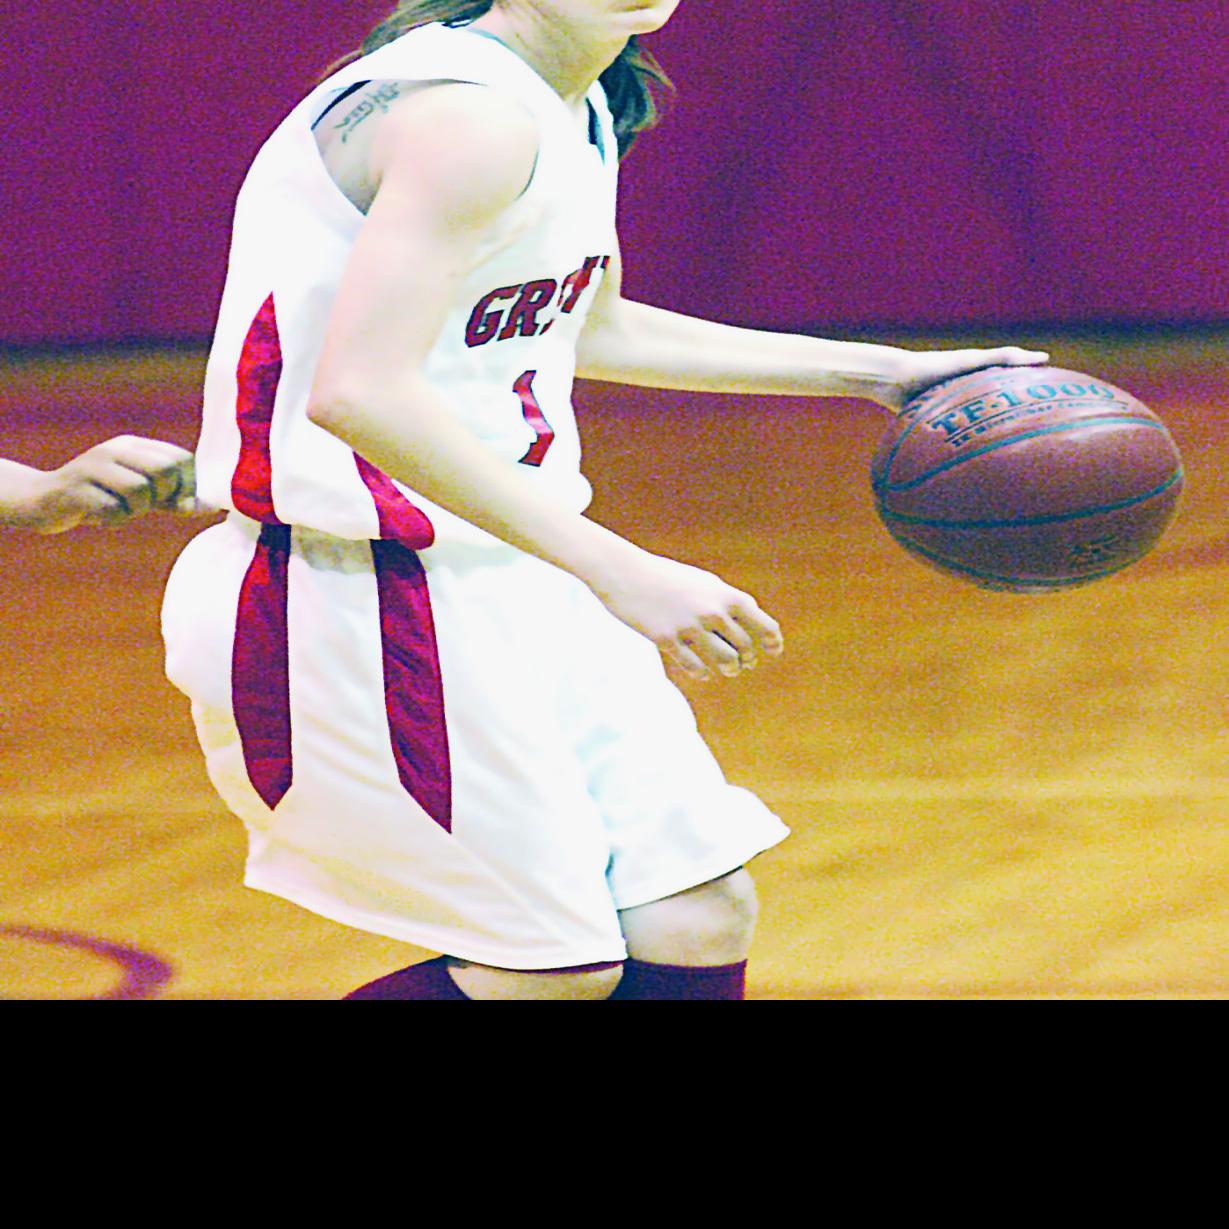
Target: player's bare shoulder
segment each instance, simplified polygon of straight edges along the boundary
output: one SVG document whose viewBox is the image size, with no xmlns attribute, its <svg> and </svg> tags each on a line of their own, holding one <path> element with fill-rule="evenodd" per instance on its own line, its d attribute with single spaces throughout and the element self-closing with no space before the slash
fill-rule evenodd
<svg viewBox="0 0 1229 1229">
<path fill-rule="evenodd" d="M 455 81 L 415 81 L 377 80 L 367 83 L 327 113 L 316 126 L 313 133 L 324 164 L 338 187 L 363 214 L 369 210 L 385 173 L 399 162 L 416 160 L 439 167 L 456 157 L 485 168 L 494 180 L 521 177 L 527 184 L 536 158 L 539 132 L 533 116 L 519 100 L 491 87 Z"/>
</svg>

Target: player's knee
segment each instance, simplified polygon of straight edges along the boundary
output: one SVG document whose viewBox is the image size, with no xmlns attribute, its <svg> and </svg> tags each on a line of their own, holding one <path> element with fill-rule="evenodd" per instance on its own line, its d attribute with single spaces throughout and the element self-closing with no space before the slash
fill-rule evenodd
<svg viewBox="0 0 1229 1229">
<path fill-rule="evenodd" d="M 604 1000 L 613 993 L 622 975 L 622 965 L 596 967 L 563 971 L 542 970 L 538 971 L 507 970 L 459 961 L 449 963 L 450 976 L 470 999 L 490 1000 Z"/>
<path fill-rule="evenodd" d="M 744 869 L 722 878 L 659 901 L 624 912 L 621 916 L 630 956 L 647 962 L 687 965 L 716 965 L 746 960 L 758 914 L 758 902 L 753 881 Z"/>
</svg>

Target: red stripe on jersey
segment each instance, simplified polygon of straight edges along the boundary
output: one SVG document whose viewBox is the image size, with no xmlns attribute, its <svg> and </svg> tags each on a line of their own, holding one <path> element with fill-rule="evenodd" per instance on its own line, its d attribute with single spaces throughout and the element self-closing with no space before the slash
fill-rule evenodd
<svg viewBox="0 0 1229 1229">
<path fill-rule="evenodd" d="M 371 546 L 378 586 L 386 707 L 393 753 L 403 787 L 439 826 L 451 833 L 452 811 L 450 756 L 445 720 L 441 670 L 426 574 L 416 554 L 394 541 L 372 541 Z"/>
<path fill-rule="evenodd" d="M 231 483 L 232 501 L 237 511 L 264 524 L 280 524 L 272 501 L 271 482 L 270 431 L 276 396 L 283 368 L 283 361 L 273 295 L 269 295 L 251 324 L 243 346 L 238 367 L 238 390 L 236 414 L 241 439 L 239 459 Z"/>
<path fill-rule="evenodd" d="M 425 514 L 411 503 L 386 474 L 356 453 L 355 460 L 360 474 L 372 497 L 376 507 L 381 538 L 396 541 L 412 550 L 422 550 L 432 545 L 435 538 L 434 526 Z"/>
<path fill-rule="evenodd" d="M 232 660 L 232 704 L 249 780 L 268 808 L 274 811 L 291 786 L 293 773 L 291 738 L 287 609 L 291 527 L 280 525 L 265 525 L 240 591 Z"/>
<path fill-rule="evenodd" d="M 534 466 L 540 466 L 555 438 L 553 429 L 545 417 L 533 389 L 533 381 L 538 373 L 534 370 L 527 371 L 516 381 L 514 388 L 522 404 L 523 414 L 526 421 L 535 431 L 536 439 L 518 463 Z"/>
</svg>

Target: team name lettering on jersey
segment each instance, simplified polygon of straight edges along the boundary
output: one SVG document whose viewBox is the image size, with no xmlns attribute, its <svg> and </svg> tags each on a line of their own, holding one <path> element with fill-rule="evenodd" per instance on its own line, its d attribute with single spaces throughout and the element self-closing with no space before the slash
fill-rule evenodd
<svg viewBox="0 0 1229 1229">
<path fill-rule="evenodd" d="M 466 328 L 466 344 L 472 348 L 497 340 L 502 341 L 517 337 L 539 336 L 548 331 L 560 314 L 572 314 L 599 271 L 604 272 L 611 260 L 610 256 L 586 258 L 582 267 L 569 274 L 562 282 L 546 279 L 498 288 L 483 296 L 475 306 Z"/>
</svg>

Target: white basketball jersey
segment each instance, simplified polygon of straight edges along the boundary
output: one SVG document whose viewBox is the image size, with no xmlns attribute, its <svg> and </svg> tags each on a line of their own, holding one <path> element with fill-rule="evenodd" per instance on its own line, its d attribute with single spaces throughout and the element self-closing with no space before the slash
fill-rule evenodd
<svg viewBox="0 0 1229 1229">
<path fill-rule="evenodd" d="M 303 99 L 260 149 L 238 196 L 227 280 L 206 377 L 203 425 L 197 456 L 198 490 L 206 502 L 268 524 L 296 524 L 350 539 L 398 538 L 418 550 L 442 539 L 489 542 L 491 537 L 384 475 L 306 417 L 307 402 L 335 295 L 364 217 L 335 185 L 319 154 L 312 126 L 331 104 L 356 84 L 372 80 L 459 81 L 495 87 L 519 99 L 539 121 L 540 151 L 530 186 L 499 219 L 479 249 L 424 369 L 426 377 L 464 423 L 510 464 L 519 464 L 569 511 L 581 512 L 592 493 L 580 470 L 580 446 L 571 399 L 577 338 L 614 249 L 618 152 L 612 117 L 600 82 L 588 92 L 598 141 L 591 140 L 560 96 L 522 58 L 494 39 L 466 27 L 421 26 L 340 70 Z M 340 118 L 362 97 L 357 93 L 332 113 Z"/>
</svg>

